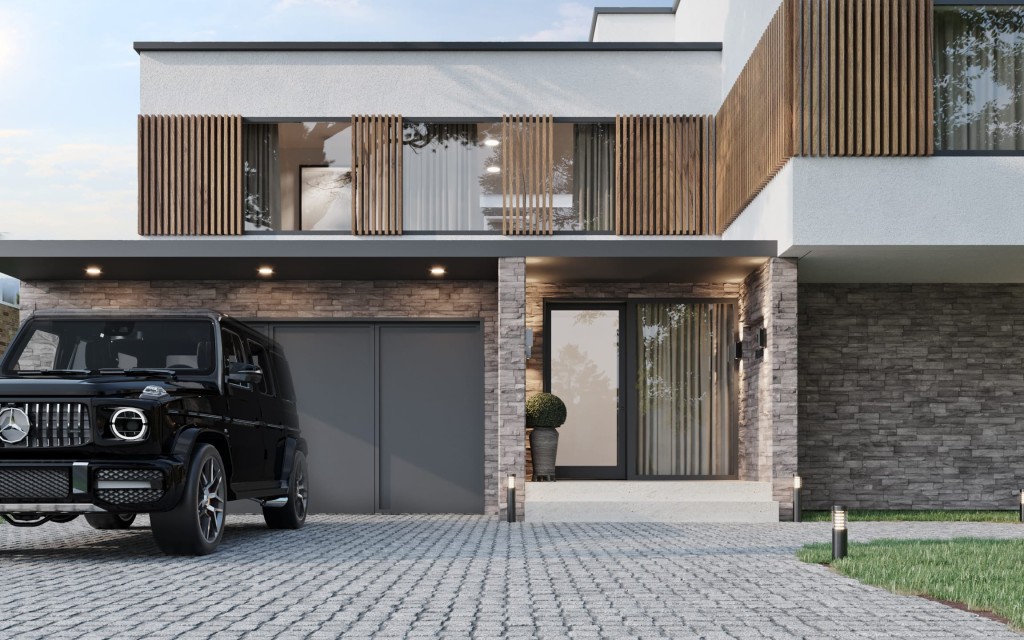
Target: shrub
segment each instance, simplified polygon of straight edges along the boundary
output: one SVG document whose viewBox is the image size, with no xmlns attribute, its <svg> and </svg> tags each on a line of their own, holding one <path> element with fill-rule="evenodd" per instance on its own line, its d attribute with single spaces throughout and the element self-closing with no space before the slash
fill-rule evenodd
<svg viewBox="0 0 1024 640">
<path fill-rule="evenodd" d="M 559 427 L 565 422 L 567 415 L 566 407 L 563 401 L 555 395 L 548 393 L 539 393 L 530 397 L 526 403 L 526 427 Z"/>
</svg>

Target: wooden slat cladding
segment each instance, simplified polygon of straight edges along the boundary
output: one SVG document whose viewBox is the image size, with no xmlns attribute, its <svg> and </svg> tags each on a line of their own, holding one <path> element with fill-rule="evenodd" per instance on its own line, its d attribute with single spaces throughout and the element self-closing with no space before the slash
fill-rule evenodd
<svg viewBox="0 0 1024 640">
<path fill-rule="evenodd" d="M 403 124 L 402 117 L 398 115 L 357 115 L 352 117 L 352 231 L 358 235 L 397 235 L 402 233 L 402 146 Z"/>
<path fill-rule="evenodd" d="M 720 234 L 793 156 L 924 156 L 934 154 L 932 72 L 933 0 L 784 0 L 724 102 L 717 118 L 718 138 L 718 205 Z"/>
<path fill-rule="evenodd" d="M 794 29 L 792 22 L 795 13 L 793 3 L 787 0 L 776 13 L 724 101 L 716 119 L 718 234 L 722 232 L 785 164 L 792 155 L 793 130 L 794 126 L 793 111 L 794 66 L 789 63 L 793 55 Z"/>
<path fill-rule="evenodd" d="M 140 115 L 138 122 L 139 235 L 237 235 L 243 232 L 242 159 L 241 146 L 242 117 L 238 116 L 192 115 Z"/>
<path fill-rule="evenodd" d="M 701 235 L 716 233 L 715 206 L 715 119 L 709 116 L 660 115 L 656 116 L 622 115 L 616 117 L 615 230 L 618 235 Z"/>
<path fill-rule="evenodd" d="M 554 170 L 553 159 L 553 118 L 549 115 L 505 115 L 502 119 L 501 163 L 503 194 L 502 198 L 503 210 L 502 230 L 505 235 L 544 235 L 553 233 Z"/>
<path fill-rule="evenodd" d="M 786 0 L 791 7 L 796 38 L 792 63 L 797 80 L 794 90 L 794 156 L 925 156 L 934 153 L 932 72 L 933 0 Z"/>
</svg>

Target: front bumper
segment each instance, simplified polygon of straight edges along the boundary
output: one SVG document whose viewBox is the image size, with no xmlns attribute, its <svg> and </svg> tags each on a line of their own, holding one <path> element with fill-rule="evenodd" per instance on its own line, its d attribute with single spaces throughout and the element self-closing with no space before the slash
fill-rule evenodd
<svg viewBox="0 0 1024 640">
<path fill-rule="evenodd" d="M 40 461 L 12 460 L 0 461 L 0 513 L 83 513 L 104 511 L 130 513 L 165 511 L 172 509 L 179 501 L 185 478 L 185 465 L 176 459 L 160 458 L 144 460 L 122 460 Z"/>
</svg>

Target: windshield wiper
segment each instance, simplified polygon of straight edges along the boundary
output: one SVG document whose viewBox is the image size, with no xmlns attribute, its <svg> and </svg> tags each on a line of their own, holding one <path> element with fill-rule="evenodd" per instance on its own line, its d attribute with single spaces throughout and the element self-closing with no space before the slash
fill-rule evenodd
<svg viewBox="0 0 1024 640">
<path fill-rule="evenodd" d="M 130 368 L 105 368 L 97 370 L 96 373 L 103 375 L 122 375 L 157 376 L 176 377 L 178 372 L 173 369 L 132 367 Z"/>
</svg>

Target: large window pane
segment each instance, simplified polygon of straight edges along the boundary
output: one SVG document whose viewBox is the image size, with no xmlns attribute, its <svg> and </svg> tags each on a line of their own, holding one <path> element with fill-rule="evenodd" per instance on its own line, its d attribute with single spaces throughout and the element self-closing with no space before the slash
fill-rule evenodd
<svg viewBox="0 0 1024 640">
<path fill-rule="evenodd" d="M 501 124 L 488 123 L 447 123 L 407 122 L 403 134 L 403 229 L 411 231 L 483 231 L 501 229 L 502 191 L 500 153 Z"/>
<path fill-rule="evenodd" d="M 246 124 L 244 130 L 245 219 L 247 230 L 295 230 L 347 232 L 351 230 L 351 142 L 350 124 L 346 122 L 302 122 L 293 123 Z"/>
<path fill-rule="evenodd" d="M 936 141 L 938 149 L 961 150 L 1024 150 L 1024 8 L 1008 6 L 937 7 L 935 21 L 935 75 Z"/>
<path fill-rule="evenodd" d="M 730 304 L 704 303 L 659 303 L 637 304 L 637 378 L 638 416 L 636 469 L 639 476 L 716 476 L 733 475 L 736 377 L 736 367 L 730 347 L 735 341 L 735 307 Z"/>
<path fill-rule="evenodd" d="M 556 173 L 554 229 L 568 231 L 609 231 L 614 229 L 613 214 L 614 141 L 615 137 L 614 124 L 575 124 L 559 132 L 560 125 L 555 125 Z"/>
<path fill-rule="evenodd" d="M 560 429 L 556 464 L 560 466 L 615 467 L 618 463 L 619 335 L 619 311 L 615 309 L 552 309 L 550 313 L 550 390 L 565 402 L 567 409 L 567 421 Z"/>
</svg>

